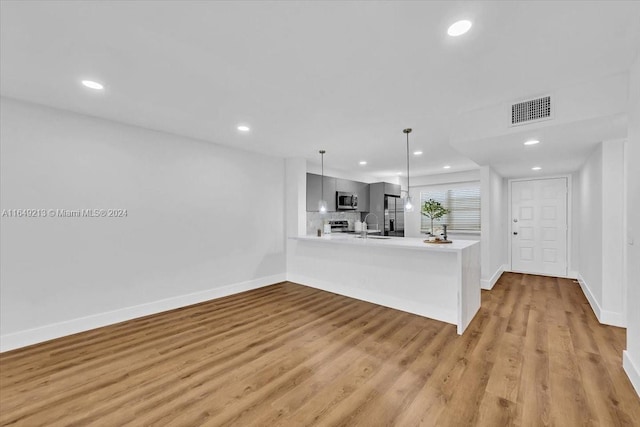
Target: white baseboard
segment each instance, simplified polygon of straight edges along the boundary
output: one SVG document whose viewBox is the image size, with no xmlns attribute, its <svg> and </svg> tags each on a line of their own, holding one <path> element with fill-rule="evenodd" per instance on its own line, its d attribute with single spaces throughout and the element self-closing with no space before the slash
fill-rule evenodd
<svg viewBox="0 0 640 427">
<path fill-rule="evenodd" d="M 491 290 L 499 279 L 502 274 L 505 270 L 506 269 L 506 265 L 501 265 L 494 273 L 489 279 L 481 279 L 481 288 L 485 290 Z"/>
<path fill-rule="evenodd" d="M 626 327 L 626 321 L 624 313 L 610 311 L 608 310 L 603 310 L 600 306 L 583 277 L 578 272 L 577 279 L 581 288 L 589 303 L 596 317 L 601 324 L 603 324 L 620 327 Z"/>
<path fill-rule="evenodd" d="M 601 309 L 597 301 L 591 292 L 586 282 L 582 276 L 579 273 L 577 279 L 579 284 L 593 311 L 599 321 L 601 317 Z"/>
<path fill-rule="evenodd" d="M 569 270 L 566 277 L 572 279 L 578 279 L 578 277 L 579 273 L 577 271 Z"/>
<path fill-rule="evenodd" d="M 86 331 L 145 316 L 179 308 L 238 293 L 278 283 L 286 280 L 285 273 L 242 282 L 208 290 L 178 296 L 120 309 L 65 321 L 0 336 L 0 352 L 3 352 Z"/>
<path fill-rule="evenodd" d="M 625 349 L 623 352 L 623 367 L 638 396 L 640 397 L 640 368 L 634 364 L 629 354 Z"/>
<path fill-rule="evenodd" d="M 608 325 L 626 328 L 627 324 L 626 319 L 624 313 L 616 312 L 605 310 L 601 310 L 600 315 L 600 323 Z"/>
</svg>

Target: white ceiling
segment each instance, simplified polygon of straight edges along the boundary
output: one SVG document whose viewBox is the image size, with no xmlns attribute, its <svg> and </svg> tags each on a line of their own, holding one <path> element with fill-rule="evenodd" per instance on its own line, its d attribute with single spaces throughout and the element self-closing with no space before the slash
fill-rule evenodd
<svg viewBox="0 0 640 427">
<path fill-rule="evenodd" d="M 526 146 L 522 143 L 530 138 L 523 138 L 519 135 L 508 134 L 467 142 L 457 146 L 480 164 L 489 164 L 503 176 L 511 178 L 519 178 L 542 175 L 556 175 L 578 170 L 590 152 L 594 150 L 599 141 L 619 139 L 626 137 L 626 121 L 616 117 L 573 122 L 566 124 L 542 126 L 536 130 L 536 139 L 540 141 L 539 145 Z M 538 172 L 532 171 L 531 167 L 542 167 Z"/>
<path fill-rule="evenodd" d="M 472 169 L 479 164 L 492 164 L 507 177 L 530 169 L 530 157 L 522 155 L 520 140 L 514 149 L 508 135 L 450 146 L 450 140 L 460 114 L 505 101 L 541 93 L 628 70 L 640 46 L 640 2 L 251 2 L 141 1 L 131 2 L 49 1 L 1 2 L 0 43 L 0 91 L 3 95 L 249 150 L 318 161 L 320 148 L 327 149 L 325 164 L 335 169 L 358 170 L 369 175 L 387 177 L 405 169 L 405 140 L 401 129 L 412 126 L 411 150 L 423 149 L 425 155 L 411 158 L 412 175 L 440 173 L 444 164 L 452 165 L 450 172 Z M 593 147 L 593 139 L 618 137 L 621 127 L 608 127 L 605 118 L 553 126 L 551 120 L 545 137 L 557 139 L 554 150 L 540 150 L 540 163 L 550 156 L 571 156 L 565 171 L 575 170 Z M 468 35 L 452 39 L 445 34 L 449 24 L 464 17 L 475 23 Z M 83 77 L 105 82 L 104 94 L 90 93 L 78 84 Z M 248 122 L 253 130 L 248 134 L 237 133 L 236 124 Z M 366 167 L 357 166 L 360 160 L 369 161 Z"/>
</svg>

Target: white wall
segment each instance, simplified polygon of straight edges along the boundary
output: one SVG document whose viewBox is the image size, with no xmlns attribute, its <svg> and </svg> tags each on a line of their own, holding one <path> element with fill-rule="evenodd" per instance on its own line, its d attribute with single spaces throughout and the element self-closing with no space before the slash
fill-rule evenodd
<svg viewBox="0 0 640 427">
<path fill-rule="evenodd" d="M 285 162 L 286 213 L 286 224 L 287 236 L 297 236 L 306 234 L 306 185 L 307 161 L 302 158 L 287 158 Z"/>
<path fill-rule="evenodd" d="M 571 222 L 570 239 L 569 245 L 570 245 L 568 272 L 568 277 L 577 278 L 578 272 L 580 266 L 579 262 L 580 252 L 581 234 L 580 225 L 581 221 L 580 198 L 581 189 L 580 176 L 580 172 L 578 171 L 571 174 L 571 198 L 569 201 L 569 210 Z"/>
<path fill-rule="evenodd" d="M 472 170 L 459 172 L 445 173 L 440 174 L 411 177 L 411 187 L 434 185 L 454 183 L 477 181 L 480 181 L 480 169 L 476 169 Z M 405 178 L 403 186 L 407 184 Z"/>
<path fill-rule="evenodd" d="M 581 240 L 579 260 L 580 264 L 579 271 L 579 279 L 586 287 L 587 298 L 600 304 L 602 300 L 602 200 L 603 191 L 602 184 L 602 153 L 603 147 L 600 143 L 589 157 L 580 171 L 579 186 L 579 195 L 580 205 L 578 209 L 580 214 L 580 221 L 577 227 Z"/>
<path fill-rule="evenodd" d="M 507 229 L 506 225 L 507 215 L 507 187 L 505 179 L 488 166 L 483 166 L 480 171 L 481 191 L 481 282 L 483 289 L 491 289 L 499 278 L 507 263 L 506 238 Z"/>
<path fill-rule="evenodd" d="M 598 145 L 580 171 L 579 184 L 579 230 L 581 243 L 579 247 L 579 281 L 597 317 L 602 323 L 620 326 L 626 326 L 626 318 L 624 301 L 623 269 L 624 247 L 624 141 L 604 141 Z"/>
<path fill-rule="evenodd" d="M 624 233 L 624 140 L 608 141 L 603 143 L 603 164 L 602 227 L 602 252 L 603 308 L 609 312 L 621 314 L 621 318 L 615 323 L 626 326 L 623 289 L 624 273 L 623 269 L 624 261 L 624 248 L 625 244 Z"/>
<path fill-rule="evenodd" d="M 227 148 L 204 142 L 93 118 L 3 98 L 0 105 L 1 209 L 127 209 L 127 218 L 2 218 L 0 301 L 0 337 L 3 350 L 231 293 L 280 281 L 285 278 L 284 211 L 284 160 Z"/>
<path fill-rule="evenodd" d="M 640 171 L 640 163 L 640 57 L 637 57 L 635 62 L 630 71 L 630 79 L 628 127 L 628 138 L 625 148 L 626 172 L 626 264 L 626 300 L 628 317 L 627 318 L 627 349 L 624 354 L 624 367 L 636 390 L 640 396 L 640 311 L 637 306 L 640 299 Z"/>
</svg>

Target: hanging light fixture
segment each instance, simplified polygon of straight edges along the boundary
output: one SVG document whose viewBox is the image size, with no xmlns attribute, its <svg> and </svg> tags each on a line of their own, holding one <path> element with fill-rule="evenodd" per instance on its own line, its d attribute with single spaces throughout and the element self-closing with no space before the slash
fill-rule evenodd
<svg viewBox="0 0 640 427">
<path fill-rule="evenodd" d="M 324 154 L 327 152 L 324 150 L 320 150 L 319 152 L 321 155 L 321 175 L 321 195 L 320 199 L 318 203 L 318 209 L 321 214 L 323 214 L 327 212 L 327 203 L 325 199 L 324 198 Z"/>
<path fill-rule="evenodd" d="M 402 131 L 406 134 L 407 154 L 407 196 L 405 202 L 404 208 L 405 212 L 413 212 L 413 205 L 411 197 L 409 192 L 410 188 L 409 164 L 409 135 L 412 131 L 412 128 L 407 128 Z"/>
</svg>

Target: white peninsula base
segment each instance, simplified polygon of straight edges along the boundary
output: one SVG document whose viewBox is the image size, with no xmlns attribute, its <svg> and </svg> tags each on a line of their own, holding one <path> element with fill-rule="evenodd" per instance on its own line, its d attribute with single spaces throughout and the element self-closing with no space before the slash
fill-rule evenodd
<svg viewBox="0 0 640 427">
<path fill-rule="evenodd" d="M 478 241 L 455 241 L 451 244 L 443 245 L 426 244 L 418 238 L 360 239 L 352 235 L 335 234 L 323 237 L 309 236 L 291 237 L 288 253 L 287 279 L 293 282 L 457 325 L 457 334 L 462 334 L 480 308 L 480 250 Z"/>
</svg>

